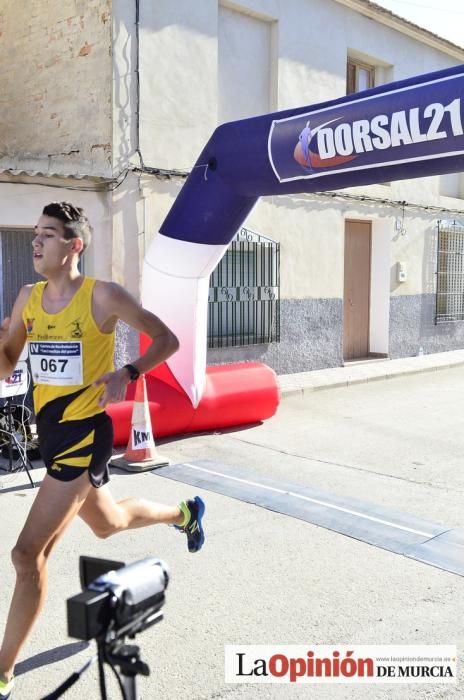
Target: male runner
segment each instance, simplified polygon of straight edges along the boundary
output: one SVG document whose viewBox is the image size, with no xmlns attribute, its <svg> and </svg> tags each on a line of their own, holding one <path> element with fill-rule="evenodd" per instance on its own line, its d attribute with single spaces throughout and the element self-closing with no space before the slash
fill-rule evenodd
<svg viewBox="0 0 464 700">
<path fill-rule="evenodd" d="M 128 383 L 165 360 L 178 349 L 178 341 L 168 327 L 157 317 L 143 308 L 119 285 L 87 278 L 78 271 L 78 260 L 90 242 L 92 230 L 83 210 L 65 202 L 46 205 L 36 226 L 32 244 L 34 268 L 46 281 L 21 288 L 10 318 L 3 321 L 0 328 L 0 378 L 8 377 L 13 370 L 24 345 L 28 341 L 34 391 L 34 401 L 40 449 L 47 471 L 12 553 L 17 577 L 0 653 L 0 700 L 6 700 L 11 694 L 15 661 L 45 601 L 47 586 L 47 561 L 53 549 L 74 517 L 78 514 L 98 537 L 105 538 L 120 531 L 161 523 L 171 524 L 186 533 L 189 552 L 197 552 L 205 541 L 201 522 L 205 506 L 199 496 L 175 506 L 168 506 L 132 497 L 116 503 L 108 488 L 108 461 L 112 453 L 112 422 L 104 410 L 107 404 L 124 400 Z M 154 340 L 144 354 L 130 364 L 114 372 L 113 361 L 115 326 L 118 318 Z"/>
</svg>

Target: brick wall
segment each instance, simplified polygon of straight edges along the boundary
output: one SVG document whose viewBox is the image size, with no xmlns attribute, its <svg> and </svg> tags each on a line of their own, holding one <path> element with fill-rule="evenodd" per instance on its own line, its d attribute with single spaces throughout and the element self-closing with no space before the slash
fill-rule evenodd
<svg viewBox="0 0 464 700">
<path fill-rule="evenodd" d="M 22 3 L 15 0 L 3 0 L 0 4 L 0 168 L 32 170 L 50 174 L 111 175 L 111 112 L 112 72 L 111 41 L 111 0 L 28 0 Z"/>
</svg>

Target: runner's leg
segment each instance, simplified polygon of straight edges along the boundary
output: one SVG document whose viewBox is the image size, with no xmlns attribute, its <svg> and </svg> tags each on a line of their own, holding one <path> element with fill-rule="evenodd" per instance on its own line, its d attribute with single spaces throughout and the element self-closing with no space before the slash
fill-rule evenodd
<svg viewBox="0 0 464 700">
<path fill-rule="evenodd" d="M 91 488 L 87 472 L 73 481 L 61 482 L 51 477 L 47 474 L 44 478 L 17 542 L 12 552 L 12 557 L 17 576 L 0 653 L 0 675 L 7 679 L 12 675 L 16 658 L 43 606 L 47 590 L 47 560 L 53 548 L 81 506 Z"/>
<path fill-rule="evenodd" d="M 160 523 L 182 525 L 186 517 L 178 506 L 167 506 L 144 499 L 134 498 L 128 498 L 118 502 L 113 497 L 107 484 L 99 488 L 92 488 L 89 492 L 79 511 L 79 515 L 98 537 L 105 538 L 115 533 L 129 529 L 139 528 Z"/>
</svg>

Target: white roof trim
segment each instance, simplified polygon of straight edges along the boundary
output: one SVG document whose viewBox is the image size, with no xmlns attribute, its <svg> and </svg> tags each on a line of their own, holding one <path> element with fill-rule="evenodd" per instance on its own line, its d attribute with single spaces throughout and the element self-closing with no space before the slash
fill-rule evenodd
<svg viewBox="0 0 464 700">
<path fill-rule="evenodd" d="M 395 30 L 407 35 L 416 40 L 455 58 L 464 63 L 464 47 L 461 47 L 406 19 L 399 16 L 369 0 L 334 0 L 334 1 Z"/>
</svg>

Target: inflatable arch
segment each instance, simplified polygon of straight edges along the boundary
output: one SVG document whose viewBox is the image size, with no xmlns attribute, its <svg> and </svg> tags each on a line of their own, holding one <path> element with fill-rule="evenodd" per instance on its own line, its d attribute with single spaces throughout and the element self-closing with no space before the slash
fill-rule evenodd
<svg viewBox="0 0 464 700">
<path fill-rule="evenodd" d="M 224 124 L 218 127 L 205 147 L 146 255 L 142 283 L 142 303 L 159 316 L 174 330 L 180 341 L 180 350 L 164 365 L 151 372 L 146 381 L 156 436 L 244 424 L 265 419 L 275 413 L 279 400 L 276 377 L 271 369 L 259 363 L 243 363 L 206 368 L 206 337 L 209 276 L 260 196 L 332 190 L 358 185 L 464 171 L 464 65 L 452 68 L 386 85 L 327 102 Z M 130 427 L 131 401 L 111 407 L 116 430 L 115 444 L 127 443 Z"/>
</svg>

